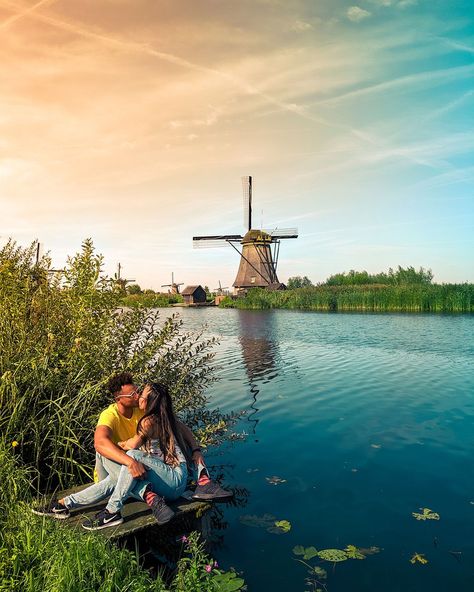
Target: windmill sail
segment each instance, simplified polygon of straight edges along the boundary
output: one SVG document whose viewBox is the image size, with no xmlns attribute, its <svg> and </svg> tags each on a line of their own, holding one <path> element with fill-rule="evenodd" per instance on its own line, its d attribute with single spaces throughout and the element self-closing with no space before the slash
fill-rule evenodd
<svg viewBox="0 0 474 592">
<path fill-rule="evenodd" d="M 252 227 L 252 176 L 243 176 L 242 179 L 243 199 L 244 213 L 244 228 L 250 231 Z"/>
</svg>

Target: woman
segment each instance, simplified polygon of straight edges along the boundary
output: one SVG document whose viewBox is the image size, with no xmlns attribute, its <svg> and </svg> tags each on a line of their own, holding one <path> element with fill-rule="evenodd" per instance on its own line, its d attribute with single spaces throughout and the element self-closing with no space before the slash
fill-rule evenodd
<svg viewBox="0 0 474 592">
<path fill-rule="evenodd" d="M 145 502 L 149 505 L 158 524 L 164 524 L 174 516 L 174 512 L 166 505 L 165 500 L 173 500 L 179 498 L 186 488 L 188 474 L 187 463 L 190 459 L 186 459 L 184 453 L 187 449 L 177 422 L 168 388 L 160 383 L 155 382 L 145 386 L 139 398 L 139 407 L 145 412 L 138 424 L 136 436 L 118 444 L 127 454 L 143 464 L 147 469 L 147 479 L 150 483 L 143 495 Z M 105 509 L 82 524 L 85 529 L 94 530 L 121 524 L 123 520 L 121 513 L 123 504 L 130 494 L 135 482 L 127 467 L 123 464 L 117 483 Z"/>
</svg>

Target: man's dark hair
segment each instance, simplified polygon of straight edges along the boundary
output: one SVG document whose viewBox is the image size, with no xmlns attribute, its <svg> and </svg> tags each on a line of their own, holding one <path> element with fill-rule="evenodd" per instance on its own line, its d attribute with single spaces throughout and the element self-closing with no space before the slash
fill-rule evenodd
<svg viewBox="0 0 474 592">
<path fill-rule="evenodd" d="M 129 384 L 133 384 L 133 378 L 131 372 L 122 372 L 111 377 L 107 384 L 107 388 L 108 392 L 112 395 L 121 390 L 122 386 Z"/>
</svg>

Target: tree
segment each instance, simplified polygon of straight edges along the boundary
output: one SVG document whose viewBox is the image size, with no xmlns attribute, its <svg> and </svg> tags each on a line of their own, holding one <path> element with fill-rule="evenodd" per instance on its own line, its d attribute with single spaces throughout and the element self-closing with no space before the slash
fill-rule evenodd
<svg viewBox="0 0 474 592">
<path fill-rule="evenodd" d="M 287 288 L 290 289 L 309 287 L 313 285 L 311 281 L 307 276 L 302 277 L 300 276 L 289 277 L 287 284 Z"/>
<path fill-rule="evenodd" d="M 141 287 L 137 284 L 130 284 L 130 285 L 126 287 L 126 290 L 129 295 L 140 294 L 142 293 L 142 291 Z"/>
</svg>

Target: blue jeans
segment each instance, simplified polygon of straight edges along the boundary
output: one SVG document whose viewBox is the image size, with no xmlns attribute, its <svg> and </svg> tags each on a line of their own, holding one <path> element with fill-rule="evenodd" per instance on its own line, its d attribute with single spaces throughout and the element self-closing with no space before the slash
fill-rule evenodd
<svg viewBox="0 0 474 592">
<path fill-rule="evenodd" d="M 182 463 L 176 467 L 171 467 L 155 455 L 134 449 L 127 451 L 127 455 L 142 463 L 147 468 L 147 481 L 141 481 L 139 490 L 142 496 L 149 482 L 152 491 L 168 500 L 173 500 L 179 498 L 186 488 L 187 480 L 187 470 L 186 463 Z M 120 511 L 125 500 L 137 490 L 137 481 L 130 474 L 126 466 L 122 466 L 117 482 L 106 508 L 110 512 L 114 513 Z"/>
<path fill-rule="evenodd" d="M 89 505 L 96 503 L 110 496 L 114 490 L 122 470 L 122 469 L 128 473 L 133 482 L 129 495 L 131 495 L 142 501 L 142 494 L 150 483 L 150 481 L 143 479 L 134 479 L 131 477 L 127 467 L 96 453 L 96 472 L 100 481 L 77 493 L 68 496 L 64 498 L 64 502 L 67 508 L 71 509 Z"/>
</svg>

